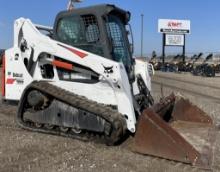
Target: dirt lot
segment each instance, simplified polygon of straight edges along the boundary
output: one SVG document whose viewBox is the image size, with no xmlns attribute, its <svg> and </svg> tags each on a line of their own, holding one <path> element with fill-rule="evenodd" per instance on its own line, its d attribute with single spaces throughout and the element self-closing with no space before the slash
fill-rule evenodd
<svg viewBox="0 0 220 172">
<path fill-rule="evenodd" d="M 148 156 L 139 155 L 131 152 L 129 148 L 129 140 L 120 146 L 114 147 L 108 147 L 104 145 L 92 143 L 87 143 L 67 138 L 30 132 L 24 130 L 18 127 L 15 121 L 16 106 L 9 106 L 1 104 L 0 105 L 0 172 L 17 171 L 31 171 L 35 172 L 42 171 L 50 172 L 65 171 L 121 171 L 136 171 L 169 172 L 171 171 L 176 172 L 205 171 L 183 164 Z M 220 125 L 220 119 L 219 115 L 220 111 L 220 95 L 218 100 L 218 96 L 215 91 L 216 100 L 210 97 L 206 99 L 204 95 L 194 94 L 193 95 L 189 92 L 181 90 L 182 95 L 183 94 L 209 114 L 216 121 L 216 125 Z M 182 76 L 174 74 L 167 74 L 165 75 L 180 79 L 185 78 L 198 82 L 197 86 L 199 91 L 200 86 L 199 82 L 204 83 L 209 83 L 212 85 L 216 83 L 220 84 L 220 80 L 217 78 L 214 79 L 196 78 L 189 75 Z M 220 148 L 219 144 L 220 138 L 220 134 L 217 134 L 217 141 L 215 144 L 215 149 L 213 171 L 220 171 Z M 170 81 L 159 78 L 160 74 L 159 72 L 154 78 L 153 91 L 155 99 L 158 100 L 160 96 L 160 83 L 167 83 Z M 164 87 L 164 94 L 168 94 L 173 91 L 173 87 L 171 89 L 168 85 Z M 185 86 L 186 89 L 191 90 L 190 85 Z M 174 90 L 177 93 L 179 90 L 177 85 Z M 207 95 L 208 93 L 208 87 L 206 87 Z M 203 89 L 201 93 L 205 94 Z"/>
</svg>

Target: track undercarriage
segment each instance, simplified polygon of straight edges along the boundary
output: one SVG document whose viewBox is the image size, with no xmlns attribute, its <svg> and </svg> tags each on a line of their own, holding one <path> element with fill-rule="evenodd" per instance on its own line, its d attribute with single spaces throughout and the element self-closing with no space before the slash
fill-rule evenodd
<svg viewBox="0 0 220 172">
<path fill-rule="evenodd" d="M 93 141 L 104 142 L 111 145 L 117 143 L 122 137 L 125 133 L 126 129 L 126 124 L 125 120 L 122 115 L 112 108 L 89 100 L 87 98 L 79 96 L 64 90 L 46 82 L 33 82 L 24 92 L 19 104 L 17 116 L 17 119 L 20 126 L 26 129 L 33 131 L 58 135 L 75 138 L 86 141 L 95 140 Z"/>
</svg>

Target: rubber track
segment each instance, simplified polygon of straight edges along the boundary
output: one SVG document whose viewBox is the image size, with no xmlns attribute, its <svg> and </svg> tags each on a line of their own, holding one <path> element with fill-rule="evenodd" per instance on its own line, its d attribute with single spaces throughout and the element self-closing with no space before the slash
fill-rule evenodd
<svg viewBox="0 0 220 172">
<path fill-rule="evenodd" d="M 111 145 L 120 140 L 121 136 L 122 138 L 125 133 L 126 129 L 126 124 L 125 120 L 121 114 L 112 108 L 102 104 L 89 100 L 85 97 L 77 95 L 53 85 L 47 82 L 41 81 L 37 82 L 35 81 L 27 87 L 24 91 L 21 99 L 18 106 L 17 120 L 19 125 L 23 128 L 28 130 L 50 134 L 59 135 L 79 139 L 85 141 L 91 141 L 91 140 L 99 142 L 104 142 Z M 26 98 L 28 93 L 33 89 L 41 92 L 47 95 L 51 96 L 55 99 L 71 106 L 75 108 L 89 112 L 95 114 L 100 117 L 104 119 L 110 123 L 112 127 L 112 132 L 110 137 L 105 137 L 98 135 L 93 134 L 95 133 L 89 132 L 79 134 L 75 134 L 71 132 L 64 133 L 59 130 L 55 129 L 54 130 L 50 130 L 43 128 L 37 128 L 27 122 L 24 122 L 23 117 Z"/>
</svg>

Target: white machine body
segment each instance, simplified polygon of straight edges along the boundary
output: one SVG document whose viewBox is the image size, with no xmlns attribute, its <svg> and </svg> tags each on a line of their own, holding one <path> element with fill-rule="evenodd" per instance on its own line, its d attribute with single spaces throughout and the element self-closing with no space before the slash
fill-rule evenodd
<svg viewBox="0 0 220 172">
<path fill-rule="evenodd" d="M 5 85 L 4 92 L 4 100 L 12 100 L 19 101 L 24 90 L 31 82 L 43 80 L 50 82 L 55 85 L 76 94 L 84 96 L 91 100 L 108 105 L 117 106 L 120 113 L 126 117 L 127 129 L 133 133 L 135 132 L 136 128 L 135 126 L 136 120 L 133 103 L 133 95 L 138 94 L 137 82 L 134 82 L 132 89 L 123 63 L 119 63 L 91 53 L 68 45 L 54 40 L 48 36 L 41 33 L 38 29 L 39 27 L 43 28 L 45 26 L 35 25 L 28 19 L 20 18 L 15 21 L 14 26 L 14 43 L 13 47 L 5 51 L 5 63 L 4 67 L 5 73 L 4 81 Z M 58 75 L 56 61 L 55 57 L 59 57 L 68 61 L 87 67 L 99 75 L 99 82 L 92 84 L 60 80 Z M 146 62 L 136 60 L 135 69 L 135 75 L 140 74 L 149 90 L 151 90 L 151 75 L 153 68 Z M 51 78 L 44 78 L 42 74 L 42 65 L 47 64 L 53 64 L 53 68 L 54 76 Z M 25 60 L 31 60 L 32 57 L 33 62 L 37 62 L 35 67 L 31 74 L 25 64 Z M 20 44 L 25 41 L 27 46 L 25 53 L 21 51 Z M 78 78 L 83 78 L 90 77 L 85 75 L 79 76 L 71 75 L 71 78 L 77 77 Z M 112 67 L 112 73 L 105 70 L 105 67 Z M 50 27 L 45 27 L 46 29 L 50 29 Z M 65 65 L 61 63 L 60 65 Z"/>
</svg>

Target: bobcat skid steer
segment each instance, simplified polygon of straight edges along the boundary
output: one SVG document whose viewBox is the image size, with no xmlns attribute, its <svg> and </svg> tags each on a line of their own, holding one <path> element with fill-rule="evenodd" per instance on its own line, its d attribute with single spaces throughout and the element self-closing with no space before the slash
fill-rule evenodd
<svg viewBox="0 0 220 172">
<path fill-rule="evenodd" d="M 141 153 L 200 166 L 206 168 L 210 167 L 212 154 L 212 121 L 210 117 L 187 100 L 170 95 L 155 105 L 151 93 L 151 84 L 150 73 L 153 69 L 148 63 L 132 59 L 132 47 L 130 43 L 132 36 L 128 33 L 130 13 L 112 5 L 105 4 L 96 6 L 65 11 L 58 14 L 53 28 L 33 24 L 29 19 L 20 18 L 14 22 L 14 43 L 13 48 L 6 50 L 3 62 L 3 73 L 2 92 L 4 100 L 15 100 L 19 101 L 17 116 L 17 120 L 20 126 L 28 130 L 71 137 L 87 141 L 93 140 L 104 142 L 109 145 L 117 144 L 125 136 L 129 134 L 134 137 L 133 148 L 135 152 Z"/>
</svg>

